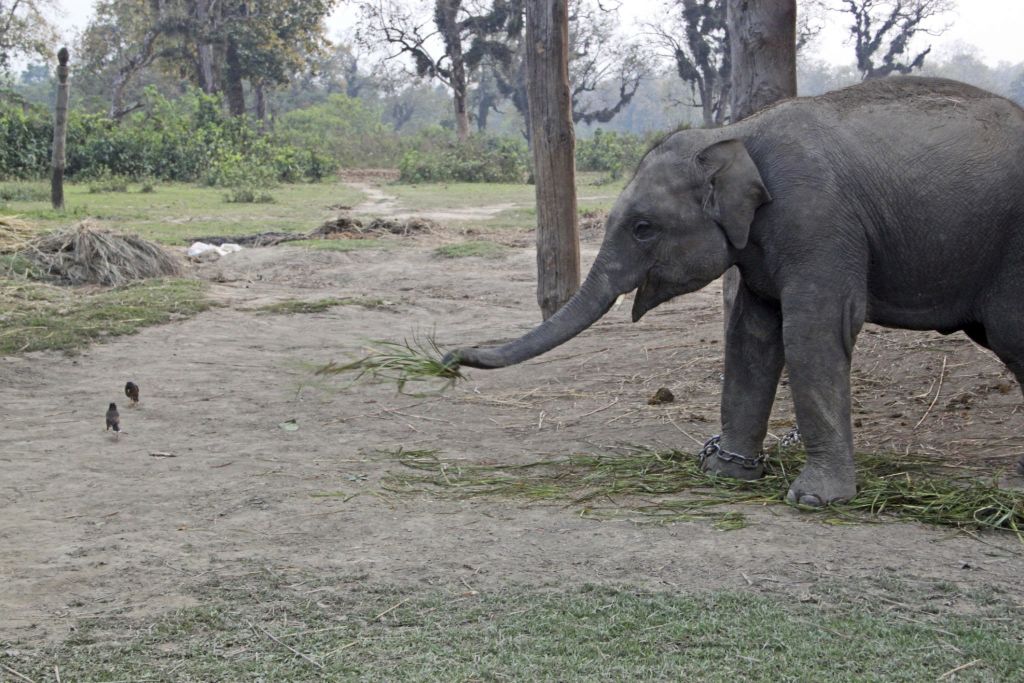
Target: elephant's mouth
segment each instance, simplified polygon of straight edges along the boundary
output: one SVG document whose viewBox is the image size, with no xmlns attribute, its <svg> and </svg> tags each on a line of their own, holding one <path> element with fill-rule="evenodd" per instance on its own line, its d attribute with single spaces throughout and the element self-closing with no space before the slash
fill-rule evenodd
<svg viewBox="0 0 1024 683">
<path fill-rule="evenodd" d="M 664 280 L 650 271 L 637 289 L 632 310 L 632 321 L 637 322 L 649 311 L 661 304 L 677 296 L 695 291 L 707 283 L 694 278 L 683 283 L 678 283 Z"/>
</svg>

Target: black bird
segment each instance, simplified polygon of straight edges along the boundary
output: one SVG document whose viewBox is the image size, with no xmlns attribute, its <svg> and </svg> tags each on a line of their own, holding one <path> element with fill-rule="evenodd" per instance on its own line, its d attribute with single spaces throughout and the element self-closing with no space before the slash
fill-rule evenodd
<svg viewBox="0 0 1024 683">
<path fill-rule="evenodd" d="M 118 438 L 121 431 L 119 421 L 119 414 L 115 403 L 110 403 L 105 417 L 106 421 L 106 427 L 104 431 L 113 430 L 115 434 L 115 438 Z"/>
<path fill-rule="evenodd" d="M 139 401 L 139 389 L 138 385 L 131 381 L 128 381 L 124 388 L 124 393 L 131 401 L 131 405 L 136 405 Z"/>
</svg>

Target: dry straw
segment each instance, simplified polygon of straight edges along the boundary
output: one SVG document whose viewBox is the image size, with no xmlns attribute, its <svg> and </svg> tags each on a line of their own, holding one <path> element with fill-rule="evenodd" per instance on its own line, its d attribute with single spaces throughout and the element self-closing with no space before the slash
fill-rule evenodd
<svg viewBox="0 0 1024 683">
<path fill-rule="evenodd" d="M 8 254 L 17 252 L 25 248 L 36 233 L 32 225 L 14 216 L 0 217 L 0 254 Z"/>
<path fill-rule="evenodd" d="M 158 245 L 138 236 L 111 232 L 84 221 L 76 226 L 44 235 L 28 243 L 21 252 L 23 256 L 36 264 L 44 277 L 50 277 L 68 284 L 94 284 L 118 286 L 140 279 L 180 275 L 180 262 Z"/>
</svg>

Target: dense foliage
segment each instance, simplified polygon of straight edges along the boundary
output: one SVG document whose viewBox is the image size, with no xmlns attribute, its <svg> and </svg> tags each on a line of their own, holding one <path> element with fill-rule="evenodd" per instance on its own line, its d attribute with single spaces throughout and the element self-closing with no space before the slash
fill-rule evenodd
<svg viewBox="0 0 1024 683">
<path fill-rule="evenodd" d="M 446 131 L 435 129 L 421 132 L 416 147 L 405 152 L 399 164 L 400 178 L 403 182 L 415 183 L 424 182 L 493 182 L 516 183 L 524 182 L 529 172 L 527 146 L 521 139 L 492 137 L 476 134 L 463 141 L 458 141 Z"/>
<path fill-rule="evenodd" d="M 149 91 L 143 109 L 117 122 L 101 114 L 82 113 L 73 109 L 69 115 L 66 176 L 71 179 L 84 180 L 113 176 L 120 177 L 203 182 L 211 185 L 234 186 L 243 182 L 260 184 L 320 179 L 331 172 L 336 164 L 314 146 L 302 148 L 286 144 L 261 133 L 250 121 L 226 116 L 218 98 L 194 90 L 172 101 Z M 0 109 L 0 176 L 7 178 L 35 178 L 47 175 L 52 134 L 52 116 L 43 109 L 7 105 Z"/>
<path fill-rule="evenodd" d="M 327 156 L 337 165 L 343 167 L 395 167 L 401 155 L 401 142 L 398 134 L 383 124 L 381 111 L 365 100 L 334 93 L 321 103 L 287 112 L 278 119 L 275 126 L 276 139 L 288 145 L 300 149 L 314 149 Z"/>
<path fill-rule="evenodd" d="M 620 178 L 625 172 L 634 168 L 650 144 L 646 137 L 628 133 L 607 132 L 597 129 L 592 137 L 576 139 L 576 164 L 578 170 L 606 172 L 614 179 Z"/>
</svg>

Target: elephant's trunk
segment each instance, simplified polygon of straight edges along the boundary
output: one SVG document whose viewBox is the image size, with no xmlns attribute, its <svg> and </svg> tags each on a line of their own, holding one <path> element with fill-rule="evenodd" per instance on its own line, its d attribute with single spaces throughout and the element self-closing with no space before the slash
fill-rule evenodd
<svg viewBox="0 0 1024 683">
<path fill-rule="evenodd" d="M 489 369 L 506 367 L 534 358 L 570 340 L 598 320 L 611 308 L 619 294 L 632 290 L 636 285 L 624 289 L 613 285 L 605 259 L 600 254 L 582 286 L 572 298 L 553 315 L 528 333 L 518 339 L 498 347 L 488 348 L 467 348 L 449 352 L 444 359 L 445 364 L 456 362 L 465 366 Z"/>
</svg>

